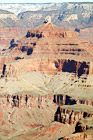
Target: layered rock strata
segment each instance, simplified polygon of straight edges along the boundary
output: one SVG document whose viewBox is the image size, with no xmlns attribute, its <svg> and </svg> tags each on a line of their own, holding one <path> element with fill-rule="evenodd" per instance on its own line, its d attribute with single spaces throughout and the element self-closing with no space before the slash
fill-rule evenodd
<svg viewBox="0 0 93 140">
<path fill-rule="evenodd" d="M 5 109 L 10 114 L 11 118 L 9 118 L 9 123 L 13 124 L 13 120 L 15 120 L 17 112 L 23 111 L 23 123 L 25 119 L 24 115 L 25 109 L 30 110 L 30 116 L 27 112 L 26 117 L 27 115 L 32 124 L 34 117 L 30 118 L 34 113 L 36 118 L 39 116 L 35 113 L 40 111 L 40 115 L 38 119 L 34 120 L 34 124 L 36 121 L 37 123 L 42 122 L 41 118 L 45 111 L 47 115 L 49 107 L 50 109 L 48 116 L 51 116 L 51 111 L 53 109 L 52 118 L 54 114 L 54 120 L 60 122 L 65 124 L 76 125 L 79 120 L 86 117 L 93 117 L 92 105 L 93 107 L 93 100 L 91 100 L 92 82 L 91 77 L 89 82 L 87 82 L 89 76 L 93 75 L 93 64 L 92 60 L 93 56 L 92 52 L 89 52 L 90 45 L 84 41 L 78 38 L 78 33 L 74 31 L 67 31 L 63 29 L 57 27 L 51 23 L 48 18 L 42 25 L 34 29 L 29 30 L 26 35 L 26 36 L 17 41 L 12 43 L 8 49 L 4 51 L 1 57 L 1 65 L 0 63 L 1 75 L 0 98 L 0 104 L 1 108 Z M 89 89 L 87 97 L 90 96 L 87 100 L 86 95 L 81 97 L 81 94 L 87 89 L 85 88 Z M 76 97 L 72 93 L 76 92 L 78 88 L 80 92 Z M 64 73 L 62 77 L 60 77 L 60 72 Z M 29 123 L 28 119 L 25 129 Z M 32 71 L 35 74 L 30 75 Z M 6 108 L 7 106 L 11 113 Z M 13 118 L 13 114 L 15 111 L 14 118 Z M 40 75 L 36 72 L 40 72 Z M 61 94 L 63 91 L 64 95 Z M 72 97 L 69 96 L 70 93 Z M 53 120 L 50 119 L 49 122 Z M 37 80 L 37 82 L 33 81 Z M 77 84 L 77 88 L 76 90 L 76 86 Z M 79 105 L 84 104 L 86 105 Z M 57 112 L 56 110 L 57 107 Z"/>
<path fill-rule="evenodd" d="M 63 138 L 63 140 L 82 140 L 80 139 L 85 140 L 92 140 L 93 138 L 93 127 L 92 123 L 93 121 L 93 117 L 89 117 L 91 118 L 85 118 L 80 120 L 76 125 L 75 129 L 75 133 L 73 134 Z"/>
<path fill-rule="evenodd" d="M 12 28 L 14 27 L 7 28 L 9 27 L 6 28 L 5 26 L 4 28 L 0 27 L 0 45 L 1 51 L 3 49 L 7 49 L 7 48 L 10 44 L 11 40 L 13 39 L 17 40 L 17 39 L 22 37 L 23 35 L 24 33 L 24 36 L 27 30 L 27 28 L 18 27 Z M 5 16 L 4 14 L 3 17 Z"/>
<path fill-rule="evenodd" d="M 0 106 L 2 107 L 6 107 L 6 106 L 11 108 L 15 107 L 22 108 L 29 108 L 40 107 L 44 107 L 44 105 L 48 103 L 48 101 L 53 103 L 53 95 L 39 96 L 38 94 L 37 96 L 31 95 L 26 95 L 22 94 L 24 95 L 7 95 L 3 96 L 5 95 L 0 95 Z"/>
<path fill-rule="evenodd" d="M 86 133 L 82 132 L 84 133 L 77 133 L 64 138 L 61 140 L 92 140 L 93 138 L 93 133 L 90 132 Z"/>
<path fill-rule="evenodd" d="M 52 22 L 46 22 L 48 23 L 44 23 L 38 27 L 37 27 L 34 29 L 29 30 L 26 35 L 26 36 L 15 42 L 10 45 L 10 47 L 4 52 L 7 52 L 8 56 L 15 57 L 17 58 L 16 61 L 8 63 L 4 64 L 6 65 L 5 74 L 4 72 L 5 76 L 12 77 L 16 77 L 18 74 L 18 76 L 22 73 L 24 72 L 39 71 L 43 73 L 46 73 L 54 75 L 55 74 L 60 71 L 72 73 L 74 73 L 78 76 L 80 76 L 83 74 L 93 74 L 93 62 L 91 61 L 93 57 L 92 53 L 90 53 L 88 48 L 92 48 L 89 44 L 78 37 L 78 33 L 74 31 L 69 31 L 59 28 L 51 23 Z M 5 55 L 4 53 L 3 57 Z M 87 59 L 86 57 L 87 55 Z"/>
<path fill-rule="evenodd" d="M 77 100 L 69 96 L 65 95 L 55 95 L 51 94 L 43 95 L 28 95 L 24 94 L 20 95 L 16 94 L 17 95 L 0 95 L 0 106 L 5 107 L 7 105 L 9 107 L 16 107 L 20 108 L 20 107 L 24 108 L 25 107 L 30 108 L 41 106 L 41 107 L 48 103 L 48 101 L 56 104 L 59 106 L 60 104 L 60 106 L 63 105 L 72 105 L 77 104 L 78 101 L 78 104 L 81 104 L 93 106 L 93 101 L 91 100 L 83 100 L 85 99 L 79 100 L 79 99 Z M 62 110 L 64 113 L 63 109 Z"/>
<path fill-rule="evenodd" d="M 93 68 L 92 70 L 93 63 L 91 62 L 78 62 L 74 60 L 59 59 L 55 60 L 57 59 L 24 59 L 26 60 L 23 59 L 19 60 L 5 64 L 5 71 L 4 75 L 8 77 L 16 77 L 21 75 L 22 73 L 27 72 L 40 71 L 41 73 L 45 73 L 54 75 L 58 72 L 60 71 L 65 72 L 75 73 L 77 76 L 81 76 L 83 74 L 93 74 Z M 11 59 L 13 59 L 12 57 Z"/>
<path fill-rule="evenodd" d="M 68 108 L 70 107 L 64 108 L 66 107 L 58 107 L 58 108 L 55 114 L 54 120 L 62 123 L 75 124 L 81 119 L 87 117 L 93 117 L 93 109 L 92 108 L 85 105 L 82 105 L 83 106 L 79 105 L 79 110 L 76 104 L 76 108 L 74 110 L 73 106 L 70 106 L 71 109 Z M 85 106 L 85 108 L 88 108 L 88 110 L 84 109 L 84 107 Z"/>
<path fill-rule="evenodd" d="M 79 104 L 83 104 L 93 106 L 93 101 L 91 98 L 90 100 L 86 99 L 75 99 L 67 95 L 57 94 L 59 95 L 54 95 L 54 100 L 53 98 L 54 103 L 55 103 L 60 106 L 63 105 L 68 105 Z"/>
<path fill-rule="evenodd" d="M 6 63 L 13 61 L 17 58 L 15 57 L 8 57 L 10 56 L 2 57 L 1 55 L 0 60 L 0 75 L 4 75 L 4 74 L 6 67 Z"/>
</svg>

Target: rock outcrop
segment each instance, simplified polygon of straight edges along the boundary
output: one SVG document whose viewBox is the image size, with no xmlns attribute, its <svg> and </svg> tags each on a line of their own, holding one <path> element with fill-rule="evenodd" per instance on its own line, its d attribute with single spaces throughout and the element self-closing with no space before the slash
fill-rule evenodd
<svg viewBox="0 0 93 140">
<path fill-rule="evenodd" d="M 62 71 L 63 72 L 67 72 L 74 73 L 79 77 L 84 74 L 93 74 L 92 64 L 93 66 L 92 62 L 78 62 L 73 60 L 59 59 L 52 59 L 48 58 L 50 59 L 23 59 L 12 62 L 6 64 L 5 63 L 6 67 L 4 75 L 8 77 L 16 77 L 21 75 L 22 73 L 27 72 L 40 71 L 42 73 L 46 73 L 54 75 L 58 72 Z"/>
<path fill-rule="evenodd" d="M 93 101 L 91 98 L 90 100 L 86 99 L 74 99 L 74 98 L 67 95 L 57 94 L 59 95 L 54 95 L 54 100 L 53 98 L 54 103 L 55 103 L 59 106 L 64 105 L 68 105 L 79 104 L 83 104 L 93 106 Z"/>
<path fill-rule="evenodd" d="M 43 73 L 47 72 L 49 74 L 53 74 L 53 75 L 60 71 L 74 73 L 79 77 L 83 74 L 93 74 L 93 62 L 91 61 L 92 57 L 92 55 L 89 51 L 88 49 L 90 46 L 90 45 L 82 40 L 78 37 L 78 33 L 74 31 L 69 31 L 59 28 L 51 23 L 49 19 L 49 23 L 45 24 L 44 23 L 38 27 L 35 28 L 28 31 L 25 37 L 18 41 L 11 44 L 11 45 L 7 51 L 9 56 L 18 58 L 19 60 L 12 63 L 5 64 L 6 66 L 5 73 L 8 77 L 15 76 L 18 74 L 25 72 L 37 71 L 41 71 Z M 87 58 L 86 60 L 86 56 L 87 54 Z M 23 58 L 24 60 L 20 59 Z M 20 69 L 21 71 L 18 70 Z"/>
<path fill-rule="evenodd" d="M 75 124 L 81 119 L 87 117 L 93 117 L 93 112 L 92 107 L 89 107 L 89 108 L 85 105 L 73 105 L 75 106 L 70 106 L 70 109 L 68 105 L 65 109 L 65 107 L 58 107 L 58 108 L 55 114 L 54 119 L 54 120 L 62 123 Z M 89 109 L 90 108 L 90 110 L 86 110 Z"/>
<path fill-rule="evenodd" d="M 92 140 L 93 138 L 93 134 L 90 132 L 86 133 L 79 133 L 71 135 L 62 139 L 63 140 Z"/>
<path fill-rule="evenodd" d="M 15 57 L 9 57 L 11 56 L 2 57 L 1 55 L 0 60 L 0 75 L 4 75 L 6 67 L 6 63 L 13 61 L 17 58 Z"/>
<path fill-rule="evenodd" d="M 23 130 L 25 132 L 34 125 L 38 127 L 50 122 L 55 121 L 59 122 L 64 125 L 71 126 L 75 126 L 80 119 L 87 117 L 93 117 L 93 108 L 92 110 L 93 102 L 92 98 L 93 96 L 92 92 L 93 74 L 93 53 L 88 50 L 92 47 L 89 44 L 78 37 L 78 33 L 74 31 L 69 31 L 59 28 L 51 23 L 49 16 L 43 24 L 38 27 L 31 29 L 27 32 L 26 36 L 17 41 L 12 40 L 9 48 L 1 52 L 0 63 L 0 69 L 1 73 L 0 82 L 0 107 L 7 111 L 5 112 L 0 111 L 0 115 L 4 121 L 8 120 L 6 124 L 12 126 L 13 130 L 18 130 L 19 134 L 23 134 Z M 4 123 L 2 119 L 2 124 Z"/>
<path fill-rule="evenodd" d="M 93 117 L 88 118 L 90 117 L 82 119 L 76 124 L 75 131 L 75 133 L 66 137 L 63 138 L 63 140 L 76 140 L 74 139 L 79 140 L 83 139 L 81 140 L 88 140 L 86 139 L 91 140 L 93 139 L 93 127 L 92 123 L 93 121 Z"/>
<path fill-rule="evenodd" d="M 41 95 L 27 95 L 23 94 L 21 95 L 0 95 L 0 106 L 2 107 L 6 107 L 6 106 L 10 108 L 16 107 L 21 108 L 30 108 L 30 109 L 35 107 L 39 107 L 40 108 L 45 107 L 45 106 L 48 102 L 52 102 L 53 104 L 53 95 L 39 96 Z"/>
<path fill-rule="evenodd" d="M 41 107 L 44 106 L 45 103 L 51 102 L 57 104 L 58 106 L 67 105 L 72 105 L 77 104 L 77 100 L 69 96 L 65 95 L 51 95 L 53 94 L 45 95 L 27 95 L 24 93 L 20 95 L 0 95 L 0 105 L 1 107 L 5 107 L 7 105 L 9 107 L 16 107 L 21 108 L 19 107 L 25 108 L 23 107 L 31 108 L 41 106 Z M 81 100 L 79 101 L 78 99 L 78 104 L 81 104 L 93 106 L 93 101 L 91 100 L 92 101 L 88 100 Z M 64 111 L 66 116 L 66 113 L 70 112 L 71 115 L 71 111 L 67 109 L 60 109 L 60 107 L 58 108 L 59 112 L 57 110 L 57 113 L 61 112 L 62 114 Z"/>
</svg>

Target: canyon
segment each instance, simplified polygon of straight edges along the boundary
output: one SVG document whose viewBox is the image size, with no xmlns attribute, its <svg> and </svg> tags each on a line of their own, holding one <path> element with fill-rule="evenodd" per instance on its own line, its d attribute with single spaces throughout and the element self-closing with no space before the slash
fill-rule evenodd
<svg viewBox="0 0 93 140">
<path fill-rule="evenodd" d="M 84 134 L 77 135 L 77 133 L 78 132 L 84 132 L 85 134 L 85 130 L 86 126 L 84 129 L 83 127 L 79 121 L 81 119 L 90 119 L 92 123 L 93 117 L 93 107 L 92 109 L 93 100 L 91 105 L 89 105 L 83 102 L 83 104 L 77 104 L 71 100 L 68 100 L 68 96 L 60 95 L 64 98 L 62 99 L 61 97 L 61 102 L 65 102 L 63 104 L 64 106 L 61 105 L 61 106 L 56 105 L 55 100 L 55 95 L 42 95 L 44 96 L 29 94 L 31 95 L 26 95 L 21 94 L 23 95 L 0 95 L 0 114 L 1 126 L 5 126 L 6 126 L 6 130 L 3 130 L 3 134 L 4 133 L 8 132 L 8 139 L 12 139 L 15 140 L 20 138 L 21 139 L 30 139 L 30 136 L 32 140 L 33 139 L 36 137 L 39 139 L 44 139 L 44 137 L 48 137 L 46 138 L 49 139 L 58 138 L 58 136 L 65 136 L 74 132 L 75 131 L 77 131 L 75 135 L 74 133 L 71 137 L 70 135 L 69 138 L 73 138 L 72 137 L 76 138 L 83 137 Z M 88 127 L 88 124 L 87 127 L 87 129 L 92 129 L 93 127 L 89 120 L 89 124 L 91 124 L 91 127 Z M 1 130 L 0 134 L 3 136 L 2 139 L 4 139 L 7 137 L 3 135 Z M 93 135 L 90 134 L 89 136 L 85 135 L 91 139 Z M 52 133 L 50 132 L 55 133 L 56 131 L 56 134 L 54 136 L 50 134 Z M 15 133 L 19 134 L 20 136 L 15 137 L 16 135 Z M 64 126 L 66 133 L 62 130 Z M 18 130 L 16 129 L 20 127 L 20 131 L 18 132 L 17 133 Z M 8 126 L 12 126 L 10 130 L 9 130 Z M 55 124 L 50 122 L 54 120 Z M 28 131 L 33 131 L 33 133 L 29 132 L 28 134 Z M 37 130 L 33 130 L 37 128 L 39 128 Z M 82 126 L 80 130 L 80 128 L 77 128 Z M 69 105 L 65 105 L 65 104 L 67 104 Z M 16 128 L 16 124 L 17 126 L 17 128 Z M 2 127 L 0 129 L 2 130 Z M 7 106 L 8 108 L 5 107 Z M 46 120 L 45 118 L 46 115 Z M 27 128 L 25 129 L 22 128 Z M 60 129 L 60 134 L 59 132 Z M 11 136 L 12 133 L 12 138 Z M 50 137 L 48 136 L 51 135 Z M 65 137 L 64 140 L 66 139 Z M 5 119 L 6 117 L 6 121 Z M 26 121 L 25 119 L 26 117 Z M 47 123 L 47 127 L 46 125 Z M 76 129 L 75 127 L 76 125 Z M 47 135 L 46 133 L 47 131 Z"/>
<path fill-rule="evenodd" d="M 26 139 L 28 140 L 32 140 L 36 139 L 41 140 L 48 139 L 46 140 L 60 139 L 67 140 L 74 139 L 81 140 L 79 139 L 86 140 L 87 138 L 90 140 L 93 138 L 93 100 L 93 44 L 90 44 L 86 41 L 80 38 L 78 32 L 64 29 L 55 25 L 51 22 L 51 18 L 52 17 L 48 16 L 41 25 L 33 29 L 29 29 L 25 35 L 17 40 L 13 40 L 8 47 L 4 50 L 0 50 L 0 139 L 3 140 L 22 140 Z"/>
<path fill-rule="evenodd" d="M 28 31 L 26 36 L 17 42 L 12 43 L 10 47 L 4 52 L 2 53 L 8 53 L 10 54 L 12 60 L 12 57 L 16 57 L 14 58 L 19 60 L 12 62 L 14 63 L 9 63 L 5 66 L 6 68 L 5 72 L 8 77 L 7 71 L 9 72 L 8 68 L 9 69 L 11 74 L 14 75 L 12 72 L 16 72 L 16 74 L 17 76 L 17 67 L 18 69 L 18 74 L 20 74 L 19 68 L 20 70 L 21 68 L 21 73 L 25 71 L 25 72 L 36 71 L 42 71 L 42 72 L 46 71 L 52 73 L 60 71 L 67 72 L 71 72 L 76 73 L 76 75 L 80 76 L 83 74 L 92 74 L 93 72 L 93 62 L 91 62 L 92 56 L 92 55 L 89 51 L 89 49 L 92 49 L 92 45 L 89 44 L 78 38 L 78 33 L 74 31 L 66 31 L 57 27 L 51 23 L 46 24 L 43 24 L 35 30 L 33 29 Z M 55 43 L 53 37 L 56 37 Z M 86 60 L 86 55 L 88 56 L 88 60 Z M 81 62 L 78 61 L 78 56 L 79 58 Z M 24 65 L 27 65 L 27 67 L 24 67 Z M 36 61 L 35 58 L 35 57 L 37 57 Z M 22 59 L 25 58 L 26 56 L 26 59 Z M 55 59 L 53 58 L 58 57 Z M 48 56 L 52 55 L 51 56 L 51 57 Z M 47 46 L 45 47 L 42 46 Z M 66 55 L 66 60 L 65 58 Z M 52 31 L 53 29 L 53 33 Z M 63 42 L 64 40 L 64 44 Z M 60 41 L 60 45 L 59 43 Z M 34 65 L 33 63 L 34 61 Z M 21 66 L 20 64 L 21 62 Z"/>
<path fill-rule="evenodd" d="M 86 40 L 91 44 L 93 44 L 92 38 L 93 30 L 93 16 L 92 11 L 93 7 L 93 3 L 67 3 L 63 2 L 65 3 L 49 3 L 37 4 L 31 3 L 27 4 L 27 3 L 24 4 L 20 3 L 22 4 L 17 3 L 17 4 L 12 3 L 10 4 L 0 3 L 0 50 L 6 49 L 6 47 L 9 47 L 11 40 L 14 39 L 16 40 L 24 36 L 29 28 L 34 28 L 38 26 L 43 23 L 44 18 L 48 15 L 50 15 L 52 19 L 52 23 L 56 25 L 65 29 L 74 31 L 75 30 L 78 32 L 80 37 Z M 6 33 L 8 32 L 9 34 Z"/>
</svg>

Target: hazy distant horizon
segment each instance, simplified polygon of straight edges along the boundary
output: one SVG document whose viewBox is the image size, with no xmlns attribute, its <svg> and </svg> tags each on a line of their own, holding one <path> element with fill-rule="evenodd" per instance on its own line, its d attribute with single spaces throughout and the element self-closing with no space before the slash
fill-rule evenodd
<svg viewBox="0 0 93 140">
<path fill-rule="evenodd" d="M 75 3 L 80 2 L 93 2 L 92 0 L 76 0 L 78 1 L 74 0 L 33 0 L 35 1 L 29 0 L 0 0 L 0 3 L 56 3 L 69 2 L 77 2 Z"/>
</svg>

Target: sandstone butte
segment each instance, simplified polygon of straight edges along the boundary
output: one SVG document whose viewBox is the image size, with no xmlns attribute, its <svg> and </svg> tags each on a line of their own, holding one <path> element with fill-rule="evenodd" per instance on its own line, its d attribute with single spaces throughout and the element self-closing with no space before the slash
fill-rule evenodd
<svg viewBox="0 0 93 140">
<path fill-rule="evenodd" d="M 35 140 L 33 139 L 42 140 L 52 140 L 56 139 L 73 140 L 75 139 L 80 140 L 92 140 L 93 138 L 93 46 L 85 41 L 78 37 L 78 33 L 74 31 L 70 31 L 59 28 L 51 23 L 50 17 L 47 17 L 43 24 L 33 29 L 29 30 L 25 36 L 15 42 L 11 43 L 10 47 L 4 51 L 0 51 L 0 116 L 0 140 L 26 140 Z"/>
</svg>

